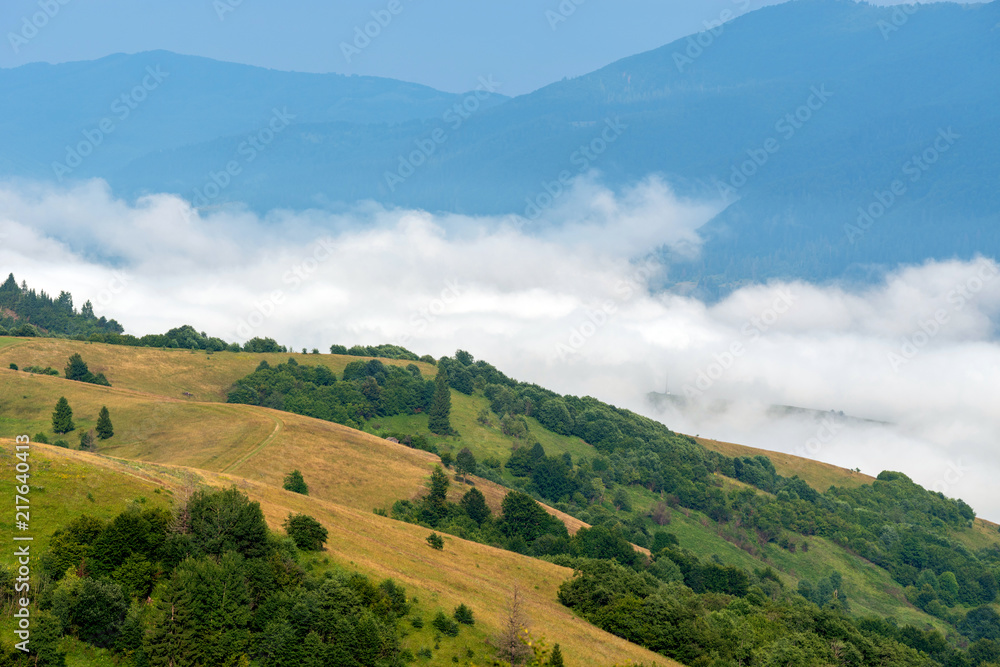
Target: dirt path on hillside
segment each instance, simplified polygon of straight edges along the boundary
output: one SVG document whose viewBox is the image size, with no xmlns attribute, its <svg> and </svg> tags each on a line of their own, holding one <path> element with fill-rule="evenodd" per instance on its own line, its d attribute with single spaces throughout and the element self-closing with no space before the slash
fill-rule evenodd
<svg viewBox="0 0 1000 667">
<path fill-rule="evenodd" d="M 231 464 L 222 469 L 221 473 L 228 473 L 234 471 L 248 460 L 257 454 L 274 441 L 284 428 L 284 421 L 278 417 L 271 416 L 275 423 L 275 427 L 271 434 L 266 438 L 257 446 L 249 452 L 241 457 Z"/>
</svg>

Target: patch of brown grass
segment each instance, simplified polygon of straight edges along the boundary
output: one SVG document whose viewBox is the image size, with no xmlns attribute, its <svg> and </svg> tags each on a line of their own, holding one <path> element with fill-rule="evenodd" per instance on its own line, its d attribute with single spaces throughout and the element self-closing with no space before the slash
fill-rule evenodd
<svg viewBox="0 0 1000 667">
<path fill-rule="evenodd" d="M 829 464 L 797 456 L 755 448 L 737 444 L 701 438 L 695 438 L 697 442 L 712 451 L 718 452 L 729 457 L 750 457 L 760 455 L 770 458 L 779 474 L 788 477 L 798 476 L 820 492 L 824 492 L 832 486 L 852 488 L 872 483 L 874 478 L 864 474 L 845 469 Z"/>
<path fill-rule="evenodd" d="M 274 366 L 294 357 L 299 364 L 324 365 L 339 375 L 350 362 L 369 358 L 324 354 L 277 353 L 269 354 L 218 352 L 210 354 L 202 351 L 116 346 L 68 340 L 40 339 L 21 339 L 7 347 L 0 346 L 0 366 L 5 368 L 12 362 L 22 368 L 35 365 L 53 367 L 62 373 L 70 355 L 78 352 L 94 373 L 103 372 L 114 386 L 171 398 L 221 402 L 226 400 L 226 390 L 237 380 L 253 372 L 262 360 Z M 425 376 L 434 377 L 435 367 L 427 363 L 381 359 L 384 364 L 404 366 L 415 362 Z"/>
</svg>

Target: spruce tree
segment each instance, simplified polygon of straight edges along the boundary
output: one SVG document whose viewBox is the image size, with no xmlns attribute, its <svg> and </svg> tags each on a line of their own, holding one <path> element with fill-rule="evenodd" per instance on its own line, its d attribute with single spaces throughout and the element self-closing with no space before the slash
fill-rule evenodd
<svg viewBox="0 0 1000 667">
<path fill-rule="evenodd" d="M 65 397 L 61 397 L 55 407 L 52 417 L 52 424 L 54 433 L 59 434 L 64 434 L 70 432 L 76 428 L 72 418 L 73 414 L 70 405 Z"/>
<path fill-rule="evenodd" d="M 111 421 L 109 412 L 107 407 L 103 406 L 99 414 L 96 429 L 97 435 L 102 440 L 110 439 L 114 434 L 114 429 Z"/>
<path fill-rule="evenodd" d="M 491 514 L 491 512 L 485 501 L 484 495 L 478 489 L 474 488 L 468 491 L 463 497 L 460 502 L 461 506 L 467 515 L 478 524 L 482 524 Z"/>
<path fill-rule="evenodd" d="M 65 375 L 66 379 L 77 381 L 88 382 L 92 376 L 87 365 L 83 360 L 80 354 L 76 353 L 69 358 L 67 366 L 65 368 Z"/>
<path fill-rule="evenodd" d="M 565 665 L 562 654 L 559 644 L 554 644 L 553 651 L 550 657 L 549 662 L 550 667 L 565 667 Z"/>
<path fill-rule="evenodd" d="M 450 481 L 447 475 L 439 465 L 431 474 L 428 493 L 421 504 L 420 511 L 420 519 L 435 527 L 439 521 L 448 515 L 449 510 L 447 496 Z"/>
<path fill-rule="evenodd" d="M 451 404 L 450 392 L 447 371 L 440 366 L 435 381 L 435 390 L 429 416 L 428 426 L 430 431 L 439 435 L 451 435 L 453 431 L 449 420 Z"/>
</svg>

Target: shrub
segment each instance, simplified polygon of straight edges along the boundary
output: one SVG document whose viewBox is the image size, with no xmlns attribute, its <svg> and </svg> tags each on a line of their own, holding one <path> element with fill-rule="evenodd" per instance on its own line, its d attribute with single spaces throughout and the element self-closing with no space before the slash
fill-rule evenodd
<svg viewBox="0 0 1000 667">
<path fill-rule="evenodd" d="M 80 450 L 89 452 L 96 451 L 96 441 L 97 439 L 94 430 L 79 433 L 80 441 L 79 446 Z"/>
<path fill-rule="evenodd" d="M 459 623 L 471 626 L 475 624 L 474 616 L 472 610 L 463 603 L 458 606 L 454 611 L 453 616 L 455 620 Z"/>
<path fill-rule="evenodd" d="M 304 480 L 302 473 L 297 469 L 290 472 L 284 479 L 283 488 L 290 491 L 304 495 L 308 495 L 308 487 Z"/>
<path fill-rule="evenodd" d="M 297 547 L 305 551 L 321 551 L 328 536 L 328 532 L 319 521 L 310 516 L 302 514 L 290 515 L 283 524 L 288 534 L 295 542 Z"/>
<path fill-rule="evenodd" d="M 436 533 L 432 532 L 426 539 L 427 543 L 435 550 L 443 550 L 444 543 L 443 538 Z"/>
<path fill-rule="evenodd" d="M 445 615 L 442 611 L 438 611 L 438 612 L 432 621 L 432 626 L 443 635 L 451 637 L 456 637 L 459 633 L 459 624 Z"/>
</svg>

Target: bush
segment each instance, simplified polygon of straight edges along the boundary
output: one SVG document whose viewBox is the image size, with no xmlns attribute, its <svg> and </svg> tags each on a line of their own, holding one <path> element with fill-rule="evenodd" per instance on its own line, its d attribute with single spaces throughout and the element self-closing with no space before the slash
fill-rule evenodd
<svg viewBox="0 0 1000 667">
<path fill-rule="evenodd" d="M 304 495 L 308 495 L 308 487 L 304 480 L 302 473 L 296 469 L 289 473 L 284 479 L 283 488 L 290 491 Z"/>
<path fill-rule="evenodd" d="M 436 533 L 432 532 L 426 539 L 427 543 L 435 550 L 443 550 L 444 543 L 443 538 Z"/>
<path fill-rule="evenodd" d="M 288 534 L 295 542 L 298 548 L 305 551 L 321 551 L 328 536 L 328 531 L 315 518 L 302 514 L 290 515 L 283 524 Z"/>
<path fill-rule="evenodd" d="M 459 623 L 471 626 L 475 624 L 474 616 L 472 610 L 463 603 L 458 606 L 454 611 L 453 616 L 455 620 Z"/>
<path fill-rule="evenodd" d="M 438 612 L 432 621 L 432 626 L 445 636 L 454 637 L 459 634 L 459 624 L 445 615 L 442 611 L 438 611 Z"/>
<path fill-rule="evenodd" d="M 34 437 L 34 442 L 44 444 L 51 444 L 47 436 L 43 433 L 37 433 Z"/>
<path fill-rule="evenodd" d="M 10 363 L 9 368 L 16 371 L 19 370 L 17 364 L 13 363 Z"/>
<path fill-rule="evenodd" d="M 80 450 L 89 452 L 96 451 L 96 433 L 92 430 L 79 433 L 80 440 L 79 447 Z"/>
</svg>

